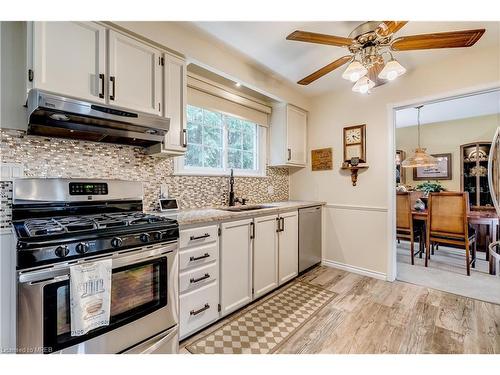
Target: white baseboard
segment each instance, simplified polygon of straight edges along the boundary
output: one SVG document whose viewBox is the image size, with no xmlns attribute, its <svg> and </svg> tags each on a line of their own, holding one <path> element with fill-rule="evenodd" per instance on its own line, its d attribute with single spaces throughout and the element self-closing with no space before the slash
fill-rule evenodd
<svg viewBox="0 0 500 375">
<path fill-rule="evenodd" d="M 384 273 L 367 269 L 346 264 L 334 261 L 328 260 L 323 259 L 321 264 L 325 266 L 339 269 L 369 277 L 386 281 L 388 276 Z"/>
</svg>

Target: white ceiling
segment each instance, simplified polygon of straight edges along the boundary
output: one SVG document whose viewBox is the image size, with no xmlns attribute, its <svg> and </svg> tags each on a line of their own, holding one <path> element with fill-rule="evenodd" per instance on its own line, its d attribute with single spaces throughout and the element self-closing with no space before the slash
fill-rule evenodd
<svg viewBox="0 0 500 375">
<path fill-rule="evenodd" d="M 439 122 L 449 121 L 487 115 L 500 114 L 500 91 L 494 91 L 494 92 L 479 94 L 428 104 L 422 107 L 420 116 L 421 124 L 427 124 Z M 417 109 L 413 108 L 407 108 L 396 111 L 396 128 L 414 126 L 417 124 Z"/>
<path fill-rule="evenodd" d="M 236 49 L 289 81 L 294 83 L 327 64 L 349 53 L 346 48 L 291 41 L 285 39 L 288 34 L 298 29 L 347 37 L 352 30 L 363 21 L 337 21 L 335 22 L 194 22 L 195 25 L 224 43 Z M 479 48 L 500 43 L 500 22 L 421 22 L 411 21 L 395 35 L 398 36 L 479 28 L 486 28 L 486 32 L 473 48 Z M 421 51 L 401 52 L 395 54 L 400 62 L 409 70 L 414 69 L 419 65 L 451 56 L 459 56 L 462 49 L 441 49 Z M 341 78 L 342 68 L 323 77 L 307 86 L 295 85 L 307 94 L 315 95 L 324 92 L 339 89 L 350 89 L 351 83 Z"/>
</svg>

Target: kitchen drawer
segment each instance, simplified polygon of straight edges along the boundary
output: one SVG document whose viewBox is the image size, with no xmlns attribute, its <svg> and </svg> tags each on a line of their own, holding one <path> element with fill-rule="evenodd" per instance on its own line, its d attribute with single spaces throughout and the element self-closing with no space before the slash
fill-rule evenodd
<svg viewBox="0 0 500 375">
<path fill-rule="evenodd" d="M 208 226 L 189 229 L 180 230 L 179 246 L 181 249 L 183 248 L 202 245 L 214 242 L 217 240 L 218 234 L 218 229 L 216 225 L 211 225 L 213 226 Z"/>
<path fill-rule="evenodd" d="M 218 309 L 219 297 L 219 286 L 217 281 L 213 281 L 213 282 L 196 290 L 180 296 L 180 338 L 183 338 L 218 319 L 219 315 Z"/>
<path fill-rule="evenodd" d="M 191 249 L 187 249 L 179 253 L 179 270 L 182 271 L 187 268 L 190 268 L 206 264 L 218 259 L 218 247 L 216 242 L 205 246 L 201 246 Z"/>
<path fill-rule="evenodd" d="M 191 291 L 208 284 L 218 279 L 219 268 L 217 262 L 213 262 L 211 263 L 194 269 L 190 269 L 180 273 L 179 280 L 179 293 L 182 293 Z"/>
</svg>

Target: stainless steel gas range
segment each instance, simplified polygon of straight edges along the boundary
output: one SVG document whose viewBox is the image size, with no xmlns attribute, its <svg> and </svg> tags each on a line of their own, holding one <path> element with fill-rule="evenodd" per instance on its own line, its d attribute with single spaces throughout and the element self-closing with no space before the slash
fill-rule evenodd
<svg viewBox="0 0 500 375">
<path fill-rule="evenodd" d="M 142 213 L 143 188 L 141 183 L 115 180 L 64 179 L 20 179 L 13 182 L 13 226 L 16 237 L 18 298 L 17 325 L 17 345 L 19 353 L 176 353 L 178 349 L 178 281 L 177 246 L 179 227 L 175 220 Z M 73 265 L 99 261 L 105 259 L 112 259 L 110 316 L 109 325 L 93 329 L 82 336 L 71 336 L 70 301 L 70 269 Z"/>
</svg>

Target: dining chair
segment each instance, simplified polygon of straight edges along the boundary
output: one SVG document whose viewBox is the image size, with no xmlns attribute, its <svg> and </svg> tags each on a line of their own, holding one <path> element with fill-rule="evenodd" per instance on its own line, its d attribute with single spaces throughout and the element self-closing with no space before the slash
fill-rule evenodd
<svg viewBox="0 0 500 375">
<path fill-rule="evenodd" d="M 470 277 L 470 267 L 475 267 L 476 255 L 476 235 L 474 230 L 469 228 L 467 215 L 469 211 L 468 192 L 441 192 L 439 193 L 430 193 L 428 201 L 428 230 L 426 236 L 426 250 L 425 265 L 427 268 L 430 257 L 430 253 L 431 244 L 440 244 L 452 247 L 465 249 L 465 255 L 467 274 Z"/>
<path fill-rule="evenodd" d="M 418 254 L 422 255 L 424 243 L 421 228 L 414 225 L 412 215 L 412 207 L 411 196 L 409 192 L 397 192 L 396 201 L 397 214 L 396 217 L 397 240 L 405 239 L 410 241 L 410 246 L 411 264 L 414 265 L 414 256 Z M 414 249 L 414 243 L 417 239 L 419 243 L 419 250 L 415 254 Z"/>
</svg>

